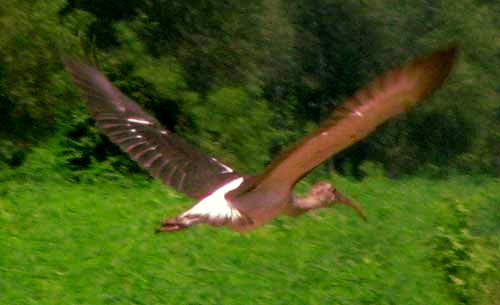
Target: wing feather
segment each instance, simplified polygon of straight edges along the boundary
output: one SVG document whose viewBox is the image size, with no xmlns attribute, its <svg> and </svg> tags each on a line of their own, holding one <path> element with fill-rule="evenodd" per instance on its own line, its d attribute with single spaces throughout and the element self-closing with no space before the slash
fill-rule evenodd
<svg viewBox="0 0 500 305">
<path fill-rule="evenodd" d="M 215 159 L 203 153 L 177 135 L 163 127 L 155 118 L 147 113 L 137 104 L 121 92 L 108 81 L 105 76 L 94 67 L 80 61 L 67 59 L 65 63 L 66 67 L 87 103 L 88 108 L 99 129 L 143 168 L 147 170 L 152 176 L 159 178 L 179 191 L 198 199 L 202 198 L 211 193 L 214 189 L 238 176 L 235 172 L 228 172 L 228 167 Z"/>
<path fill-rule="evenodd" d="M 332 114 L 315 132 L 299 141 L 270 163 L 263 174 L 256 179 L 252 187 L 267 188 L 273 188 L 277 185 L 284 185 L 289 189 L 309 171 L 333 155 L 367 136 L 378 126 L 395 116 L 409 110 L 425 97 L 441 86 L 450 73 L 459 46 L 454 45 L 444 49 L 436 51 L 428 55 L 415 58 L 403 67 L 394 69 L 375 79 L 365 88 L 359 91 Z"/>
</svg>

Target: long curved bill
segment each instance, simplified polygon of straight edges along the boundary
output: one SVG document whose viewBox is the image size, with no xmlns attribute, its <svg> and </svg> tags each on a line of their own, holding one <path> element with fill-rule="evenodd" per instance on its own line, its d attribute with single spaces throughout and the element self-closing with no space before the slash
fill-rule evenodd
<svg viewBox="0 0 500 305">
<path fill-rule="evenodd" d="M 356 202 L 353 200 L 345 196 L 341 193 L 336 190 L 335 189 L 334 196 L 334 203 L 347 205 L 354 209 L 361 218 L 365 221 L 367 220 L 366 214 L 361 205 Z"/>
</svg>

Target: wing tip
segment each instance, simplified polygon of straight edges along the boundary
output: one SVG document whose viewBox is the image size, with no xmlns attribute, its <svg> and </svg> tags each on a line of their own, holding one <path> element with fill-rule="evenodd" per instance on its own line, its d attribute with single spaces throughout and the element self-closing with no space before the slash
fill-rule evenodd
<svg viewBox="0 0 500 305">
<path fill-rule="evenodd" d="M 62 60 L 67 70 L 72 74 L 74 74 L 79 69 L 84 66 L 88 66 L 89 65 L 85 63 L 85 61 L 72 57 L 63 57 Z"/>
<path fill-rule="evenodd" d="M 422 86 L 420 92 L 421 98 L 428 96 L 443 85 L 449 77 L 457 59 L 459 50 L 461 47 L 461 42 L 452 42 L 446 46 L 438 49 L 430 53 L 417 58 L 413 60 L 411 66 L 420 71 L 421 72 L 416 72 L 421 75 Z"/>
<path fill-rule="evenodd" d="M 87 78 L 92 78 L 92 75 L 98 75 L 99 73 L 97 67 L 88 61 L 83 59 L 80 59 L 72 57 L 63 57 L 62 60 L 66 69 L 69 73 L 75 83 L 79 84 Z"/>
</svg>

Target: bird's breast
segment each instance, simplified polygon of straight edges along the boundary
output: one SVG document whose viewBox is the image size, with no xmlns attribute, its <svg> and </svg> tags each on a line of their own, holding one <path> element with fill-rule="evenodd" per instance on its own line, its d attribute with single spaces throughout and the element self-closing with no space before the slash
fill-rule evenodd
<svg viewBox="0 0 500 305">
<path fill-rule="evenodd" d="M 248 224 L 249 229 L 257 227 L 265 224 L 275 217 L 283 213 L 290 198 L 290 192 L 280 192 L 276 190 L 272 191 L 264 191 L 256 189 L 232 199 L 231 204 L 239 210 L 243 214 L 252 220 L 252 225 Z"/>
</svg>

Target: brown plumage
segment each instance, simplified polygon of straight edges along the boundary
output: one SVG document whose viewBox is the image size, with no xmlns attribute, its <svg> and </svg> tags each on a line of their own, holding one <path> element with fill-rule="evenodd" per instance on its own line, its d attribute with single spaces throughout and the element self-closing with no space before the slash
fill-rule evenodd
<svg viewBox="0 0 500 305">
<path fill-rule="evenodd" d="M 164 220 L 158 231 L 174 231 L 199 223 L 206 223 L 218 226 L 228 226 L 238 231 L 243 231 L 263 225 L 279 214 L 299 215 L 310 210 L 329 206 L 332 202 L 350 205 L 363 219 L 366 215 L 360 205 L 343 195 L 329 182 L 319 182 L 312 186 L 309 194 L 304 197 L 296 197 L 292 191 L 295 184 L 311 170 L 336 153 L 365 137 L 377 127 L 391 118 L 410 109 L 420 101 L 441 86 L 451 71 L 458 48 L 454 45 L 414 59 L 402 67 L 394 69 L 378 77 L 348 100 L 320 125 L 316 131 L 302 139 L 281 154 L 259 175 L 242 175 L 215 159 L 206 155 L 164 127 L 154 118 L 116 88 L 94 67 L 76 60 L 65 60 L 66 67 L 86 100 L 88 108 L 101 131 L 126 152 L 153 176 L 159 178 L 176 189 L 198 200 L 193 207 L 175 218 Z"/>
</svg>

